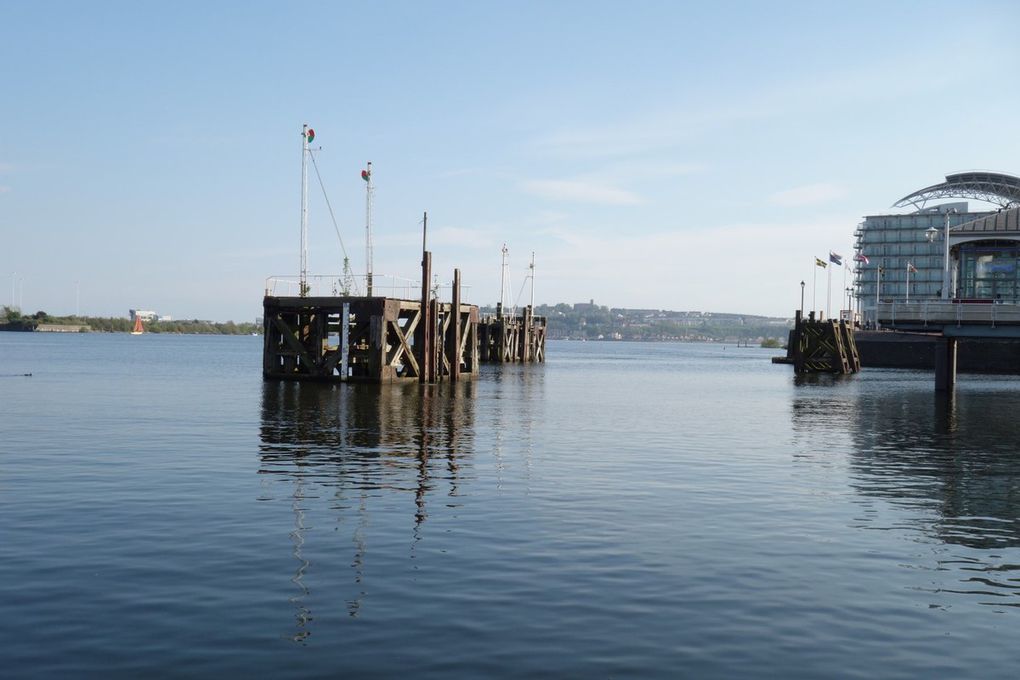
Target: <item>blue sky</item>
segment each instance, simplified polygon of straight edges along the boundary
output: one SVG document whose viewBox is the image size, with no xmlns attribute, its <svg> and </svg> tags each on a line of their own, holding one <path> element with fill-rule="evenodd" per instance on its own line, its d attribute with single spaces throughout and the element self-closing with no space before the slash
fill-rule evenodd
<svg viewBox="0 0 1020 680">
<path fill-rule="evenodd" d="M 175 317 L 248 320 L 259 315 L 265 277 L 299 271 L 300 125 L 315 127 L 318 163 L 356 271 L 364 271 L 364 163 L 375 167 L 375 272 L 417 278 L 421 213 L 428 210 L 434 267 L 445 280 L 460 266 L 471 303 L 492 304 L 499 296 L 501 245 L 508 244 L 515 298 L 532 251 L 537 252 L 537 302 L 586 301 L 615 306 L 787 315 L 799 304 L 799 280 L 811 281 L 813 256 L 851 252 L 852 232 L 862 215 L 885 211 L 895 199 L 961 169 L 988 169 L 1020 174 L 1017 5 L 1009 2 L 713 3 L 646 2 L 114 3 L 5 2 L 0 7 L 3 106 L 0 110 L 0 304 L 10 304 L 12 291 L 28 312 L 74 313 L 77 281 L 84 315 L 126 315 L 128 308 L 152 309 Z M 309 264 L 313 275 L 339 272 L 341 250 L 320 193 L 313 183 L 309 206 Z"/>
</svg>

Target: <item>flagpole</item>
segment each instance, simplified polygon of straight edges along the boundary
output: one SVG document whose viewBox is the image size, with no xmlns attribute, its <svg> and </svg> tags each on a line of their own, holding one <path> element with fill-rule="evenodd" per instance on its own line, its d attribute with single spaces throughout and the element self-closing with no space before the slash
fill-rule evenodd
<svg viewBox="0 0 1020 680">
<path fill-rule="evenodd" d="M 856 322 L 855 309 L 855 300 L 859 312 L 859 298 L 856 283 L 858 279 L 860 266 L 858 265 L 853 269 L 851 269 L 851 284 L 849 288 L 849 304 L 851 312 L 851 320 Z"/>
<path fill-rule="evenodd" d="M 370 160 L 367 164 L 366 178 L 366 235 L 367 297 L 372 297 L 373 291 L 373 255 L 371 225 L 372 223 L 372 164 Z"/>
<path fill-rule="evenodd" d="M 910 266 L 908 262 L 906 274 L 906 291 L 905 302 L 909 304 L 910 288 Z"/>
<path fill-rule="evenodd" d="M 301 195 L 300 273 L 299 292 L 299 297 L 304 297 L 308 294 L 307 281 L 307 155 L 309 150 L 308 141 L 308 125 L 304 123 L 302 133 L 302 162 Z"/>
<path fill-rule="evenodd" d="M 846 276 L 847 274 L 848 262 L 844 262 L 843 267 L 843 288 L 845 291 L 847 287 L 846 284 Z"/>
<path fill-rule="evenodd" d="M 831 267 L 826 267 L 828 272 L 827 281 L 827 298 L 826 315 L 826 319 L 831 318 Z"/>
<path fill-rule="evenodd" d="M 817 311 L 817 278 L 818 258 L 816 257 L 815 265 L 813 268 L 813 287 L 812 310 L 813 313 Z"/>
</svg>

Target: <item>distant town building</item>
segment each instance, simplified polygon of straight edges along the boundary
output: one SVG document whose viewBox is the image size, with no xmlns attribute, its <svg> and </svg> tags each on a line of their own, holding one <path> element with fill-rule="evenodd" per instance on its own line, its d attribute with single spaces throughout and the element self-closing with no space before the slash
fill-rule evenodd
<svg viewBox="0 0 1020 680">
<path fill-rule="evenodd" d="M 148 322 L 156 320 L 158 318 L 158 314 L 154 311 L 130 309 L 129 312 L 130 320 L 133 322 L 136 318 L 140 318 L 143 321 Z"/>
</svg>

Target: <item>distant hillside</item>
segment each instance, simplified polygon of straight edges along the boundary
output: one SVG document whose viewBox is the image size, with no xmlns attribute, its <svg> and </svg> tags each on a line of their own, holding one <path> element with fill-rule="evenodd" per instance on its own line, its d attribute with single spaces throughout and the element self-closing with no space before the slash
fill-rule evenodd
<svg viewBox="0 0 1020 680">
<path fill-rule="evenodd" d="M 534 313 L 548 318 L 548 338 L 553 339 L 717 342 L 734 342 L 745 341 L 758 344 L 770 339 L 784 343 L 793 324 L 793 318 L 778 318 L 744 314 L 646 309 L 609 308 L 592 303 L 537 305 Z M 494 308 L 483 308 L 482 313 L 494 314 Z"/>
</svg>

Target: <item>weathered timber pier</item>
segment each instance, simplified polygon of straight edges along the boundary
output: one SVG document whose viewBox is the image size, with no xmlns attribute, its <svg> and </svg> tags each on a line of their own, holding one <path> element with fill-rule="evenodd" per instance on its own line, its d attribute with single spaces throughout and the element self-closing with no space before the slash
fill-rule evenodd
<svg viewBox="0 0 1020 680">
<path fill-rule="evenodd" d="M 455 381 L 462 376 L 474 376 L 478 371 L 479 358 L 477 337 L 478 307 L 471 305 L 455 305 L 431 300 L 423 307 L 420 302 L 382 297 L 283 297 L 265 296 L 264 301 L 264 330 L 263 376 L 268 379 L 369 382 L 390 382 L 408 379 L 422 382 Z"/>
<path fill-rule="evenodd" d="M 480 339 L 480 359 L 484 362 L 506 363 L 521 362 L 544 362 L 547 321 L 545 317 L 535 316 L 531 306 L 524 307 L 521 314 L 508 316 L 504 313 L 500 302 L 495 316 L 486 317 L 480 322 L 478 332 Z"/>
<path fill-rule="evenodd" d="M 861 367 L 852 327 L 842 320 L 816 320 L 813 312 L 809 312 L 809 317 L 805 320 L 798 309 L 795 316 L 795 326 L 790 332 L 787 353 L 787 357 L 773 357 L 773 363 L 793 364 L 795 373 L 824 373 L 847 374 L 859 372 Z"/>
<path fill-rule="evenodd" d="M 263 301 L 264 315 L 263 375 L 265 379 L 380 383 L 413 380 L 427 384 L 477 376 L 481 362 L 543 362 L 545 355 L 546 318 L 534 316 L 530 305 L 519 315 L 505 316 L 498 305 L 496 317 L 481 320 L 478 306 L 461 303 L 460 271 L 455 269 L 451 303 L 437 301 L 426 283 L 431 280 L 431 252 L 424 252 L 422 294 L 420 301 L 379 296 L 275 296 L 268 289 Z"/>
</svg>

